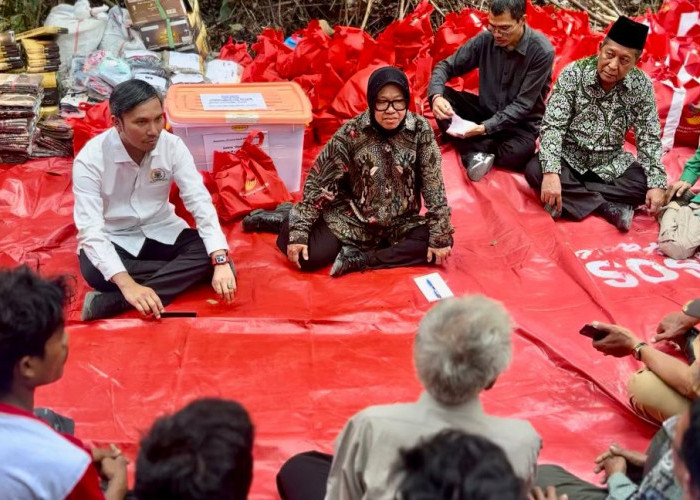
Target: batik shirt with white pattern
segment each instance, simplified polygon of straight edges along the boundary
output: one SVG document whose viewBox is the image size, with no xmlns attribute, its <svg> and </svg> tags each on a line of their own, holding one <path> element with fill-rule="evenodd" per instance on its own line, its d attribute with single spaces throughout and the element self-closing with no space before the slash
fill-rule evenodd
<svg viewBox="0 0 700 500">
<path fill-rule="evenodd" d="M 560 173 L 563 160 L 567 165 L 580 173 L 591 171 L 610 184 L 625 172 L 635 160 L 634 154 L 624 150 L 625 135 L 633 127 L 635 135 L 637 148 L 637 160 L 646 174 L 648 188 L 667 188 L 666 172 L 661 162 L 662 148 L 660 138 L 660 125 L 652 82 L 646 74 L 635 67 L 607 93 L 601 86 L 597 72 L 598 55 L 572 62 L 561 72 L 548 102 L 541 129 L 540 156 L 543 173 Z"/>
</svg>

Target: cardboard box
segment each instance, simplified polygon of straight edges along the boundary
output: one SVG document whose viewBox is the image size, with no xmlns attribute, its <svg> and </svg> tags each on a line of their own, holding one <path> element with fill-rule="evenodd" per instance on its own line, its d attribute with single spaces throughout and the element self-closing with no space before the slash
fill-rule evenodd
<svg viewBox="0 0 700 500">
<path fill-rule="evenodd" d="M 137 28 L 141 34 L 144 44 L 148 50 L 175 48 L 194 43 L 193 33 L 186 18 L 174 19 L 170 21 L 170 31 L 172 35 L 172 45 L 168 35 L 168 24 L 165 20 L 152 23 Z"/>
<path fill-rule="evenodd" d="M 167 19 L 173 20 L 186 17 L 187 13 L 182 0 L 126 0 L 126 5 L 130 15 L 133 24 L 137 27 L 148 25 Z"/>
</svg>

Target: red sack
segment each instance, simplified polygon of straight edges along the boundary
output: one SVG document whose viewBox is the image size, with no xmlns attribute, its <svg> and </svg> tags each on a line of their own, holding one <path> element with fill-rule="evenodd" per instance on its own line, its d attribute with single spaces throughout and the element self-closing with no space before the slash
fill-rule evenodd
<svg viewBox="0 0 700 500">
<path fill-rule="evenodd" d="M 280 62 L 291 57 L 292 49 L 284 44 L 284 36 L 281 31 L 277 31 L 271 28 L 265 28 L 257 38 L 257 42 L 250 47 L 257 54 L 252 62 L 245 67 L 241 81 L 244 82 L 263 82 L 282 81 L 285 79 L 280 76 L 277 66 Z"/>
<path fill-rule="evenodd" d="M 377 40 L 378 47 L 385 47 L 394 52 L 395 56 L 393 64 L 402 68 L 406 66 L 426 47 L 430 47 L 433 43 L 434 35 L 430 19 L 434 7 L 427 0 L 423 0 L 413 11 L 403 19 L 394 21 L 378 35 Z"/>
<path fill-rule="evenodd" d="M 228 40 L 222 47 L 218 59 L 234 61 L 244 67 L 250 64 L 253 60 L 248 51 L 247 42 L 237 43 L 236 44 L 230 36 Z"/>
<path fill-rule="evenodd" d="M 313 75 L 320 74 L 322 68 L 326 63 L 328 59 L 328 49 L 331 39 L 321 27 L 318 20 L 311 20 L 305 29 L 299 30 L 296 34 L 301 38 L 296 47 L 291 53 L 289 57 L 279 58 L 277 61 L 277 71 L 285 79 L 290 79 L 306 75 Z"/>
<path fill-rule="evenodd" d="M 378 44 L 368 33 L 356 27 L 340 26 L 336 26 L 334 35 L 328 49 L 328 62 L 332 67 L 335 74 L 339 75 L 341 81 L 346 81 L 350 79 L 356 71 L 371 63 L 378 52 Z"/>
<path fill-rule="evenodd" d="M 483 30 L 487 23 L 487 14 L 472 8 L 465 8 L 458 13 L 452 12 L 446 14 L 445 21 L 438 29 L 431 48 L 431 52 L 435 64 L 450 56 L 460 47 L 470 39 L 478 34 Z"/>
<path fill-rule="evenodd" d="M 260 147 L 264 139 L 264 134 L 259 131 L 252 131 L 238 150 L 232 153 L 228 152 L 215 151 L 213 158 L 213 176 L 216 192 L 213 198 L 219 217 L 223 221 L 229 221 L 248 214 L 251 210 L 259 208 L 268 209 L 274 209 L 279 203 L 292 200 L 290 194 L 278 175 L 272 159 Z"/>
<path fill-rule="evenodd" d="M 657 13 L 658 22 L 669 35 L 674 36 L 678 35 L 679 30 L 681 23 L 681 18 L 684 14 L 691 13 L 699 9 L 693 2 L 686 0 L 665 0 Z"/>
<path fill-rule="evenodd" d="M 85 111 L 85 118 L 70 117 L 65 120 L 72 128 L 74 133 L 73 142 L 74 155 L 76 155 L 89 140 L 108 129 L 112 126 L 112 118 L 108 100 L 94 105 L 85 102 L 80 104 L 80 109 Z"/>
</svg>

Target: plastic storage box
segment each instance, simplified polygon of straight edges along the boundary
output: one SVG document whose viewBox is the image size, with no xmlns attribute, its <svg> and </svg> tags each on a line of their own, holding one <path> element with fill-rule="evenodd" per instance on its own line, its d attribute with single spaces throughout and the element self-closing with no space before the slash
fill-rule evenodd
<svg viewBox="0 0 700 500">
<path fill-rule="evenodd" d="M 305 127 L 310 123 L 312 118 L 310 102 L 299 85 L 293 82 L 272 82 L 223 85 L 213 84 L 174 85 L 169 88 L 165 102 L 165 112 L 174 134 L 182 138 L 193 156 L 198 170 L 212 171 L 213 151 L 236 151 L 252 130 L 262 131 L 265 136 L 262 147 L 274 161 L 278 174 L 291 193 L 300 190 L 302 158 Z"/>
</svg>

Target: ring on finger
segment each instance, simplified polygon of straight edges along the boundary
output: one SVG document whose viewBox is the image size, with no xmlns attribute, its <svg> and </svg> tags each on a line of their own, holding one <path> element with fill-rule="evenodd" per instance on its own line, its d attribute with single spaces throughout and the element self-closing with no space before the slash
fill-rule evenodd
<svg viewBox="0 0 700 500">
<path fill-rule="evenodd" d="M 227 284 L 227 288 L 230 290 L 234 288 L 234 286 L 232 282 L 228 282 Z"/>
</svg>

